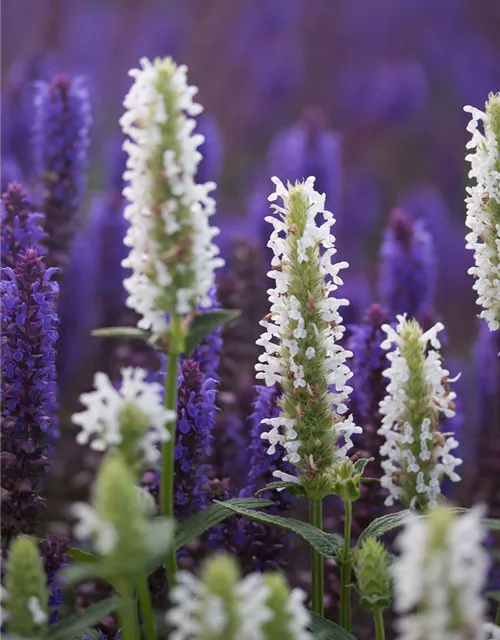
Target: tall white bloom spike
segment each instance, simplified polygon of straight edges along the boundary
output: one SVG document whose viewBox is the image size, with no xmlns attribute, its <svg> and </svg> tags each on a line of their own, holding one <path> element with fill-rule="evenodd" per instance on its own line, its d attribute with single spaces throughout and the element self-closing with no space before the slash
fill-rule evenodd
<svg viewBox="0 0 500 640">
<path fill-rule="evenodd" d="M 131 251 L 122 264 L 132 269 L 132 275 L 123 282 L 129 294 L 126 304 L 142 316 L 138 326 L 159 335 L 167 329 L 166 314 L 184 315 L 198 307 L 207 309 L 211 304 L 208 292 L 214 282 L 214 269 L 223 264 L 218 248 L 211 240 L 220 230 L 209 225 L 209 218 L 215 211 L 215 201 L 207 194 L 215 188 L 215 183 L 198 184 L 195 179 L 198 165 L 202 157 L 196 148 L 205 141 L 202 135 L 194 133 L 196 123 L 193 118 L 202 112 L 202 107 L 192 100 L 198 89 L 187 84 L 187 69 L 184 65 L 178 66 L 170 58 L 150 60 L 142 58 L 140 68 L 129 71 L 134 83 L 124 101 L 126 111 L 120 121 L 123 131 L 128 137 L 123 146 L 129 157 L 123 179 L 128 183 L 123 192 L 129 202 L 125 210 L 125 216 L 131 224 L 124 242 Z"/>
<path fill-rule="evenodd" d="M 467 208 L 466 225 L 471 230 L 466 237 L 467 243 L 465 247 L 474 251 L 475 265 L 468 270 L 475 278 L 474 288 L 478 295 L 477 302 L 483 309 L 480 315 L 487 323 L 491 331 L 500 330 L 500 148 L 500 94 L 490 94 L 485 112 L 470 106 L 464 107 L 464 111 L 470 113 L 472 117 L 466 129 L 471 133 L 471 139 L 467 144 L 467 149 L 473 150 L 465 158 L 471 165 L 469 177 L 475 179 L 475 185 L 466 189 L 467 194 L 466 201 Z M 478 125 L 481 121 L 483 125 L 484 133 L 479 130 Z"/>
<path fill-rule="evenodd" d="M 272 269 L 267 275 L 275 281 L 275 287 L 269 290 L 270 312 L 260 324 L 266 329 L 257 343 L 265 349 L 256 366 L 257 378 L 262 378 L 268 386 L 278 383 L 283 389 L 281 416 L 263 421 L 272 428 L 261 437 L 270 440 L 269 454 L 273 453 L 277 445 L 284 446 L 286 459 L 297 466 L 304 480 L 313 481 L 316 476 L 330 467 L 335 458 L 343 457 L 352 444 L 351 435 L 362 431 L 353 423 L 352 416 L 343 417 L 347 410 L 345 403 L 352 389 L 347 383 L 352 374 L 345 362 L 353 354 L 338 344 L 344 332 L 339 307 L 349 304 L 347 300 L 332 296 L 342 282 L 338 272 L 349 265 L 345 262 L 334 263 L 335 239 L 330 230 L 335 221 L 332 213 L 324 210 L 325 195 L 314 191 L 314 178 L 310 177 L 304 182 L 286 187 L 275 177 L 276 192 L 269 197 L 270 202 L 282 198 L 283 205 L 273 205 L 275 215 L 265 219 L 274 227 L 268 245 L 273 251 Z"/>
<path fill-rule="evenodd" d="M 397 625 L 399 633 L 397 640 L 479 640 L 484 637 L 484 616 L 485 604 L 482 594 L 485 585 L 489 563 L 487 553 L 481 545 L 484 534 L 480 522 L 483 509 L 475 508 L 468 513 L 459 516 L 450 508 L 441 507 L 431 510 L 427 517 L 411 516 L 395 542 L 401 553 L 393 567 L 395 586 L 395 610 L 400 615 Z"/>
<path fill-rule="evenodd" d="M 172 640 L 217 640 L 223 637 L 228 640 L 312 640 L 313 636 L 308 630 L 310 616 L 304 604 L 306 594 L 298 589 L 289 590 L 281 575 L 275 574 L 251 574 L 241 579 L 236 564 L 232 558 L 220 556 L 208 561 L 199 580 L 189 572 L 181 571 L 177 573 L 177 584 L 170 596 L 172 605 L 166 617 L 167 622 L 173 629 L 171 636 Z"/>
<path fill-rule="evenodd" d="M 440 322 L 424 333 L 416 320 L 408 321 L 405 316 L 398 316 L 397 330 L 385 324 L 381 327 L 388 335 L 381 347 L 389 350 L 394 343 L 395 349 L 386 355 L 391 365 L 382 374 L 389 379 L 386 397 L 381 401 L 379 410 L 383 418 L 379 434 L 385 436 L 385 442 L 380 449 L 380 455 L 386 459 L 381 463 L 384 473 L 380 483 L 390 492 L 385 504 L 392 505 L 396 500 L 411 507 L 423 508 L 436 504 L 439 495 L 442 478 L 447 475 L 453 482 L 461 480 L 454 468 L 463 462 L 451 453 L 459 444 L 452 436 L 441 433 L 438 429 L 440 416 L 451 417 L 455 414 L 454 399 L 456 395 L 449 387 L 449 372 L 441 366 L 440 343 L 436 334 L 444 328 Z"/>
<path fill-rule="evenodd" d="M 76 439 L 79 444 L 86 444 L 90 441 L 90 448 L 99 451 L 104 451 L 111 447 L 116 447 L 121 449 L 129 463 L 133 465 L 137 461 L 147 465 L 155 465 L 160 455 L 158 445 L 171 437 L 165 426 L 167 422 L 177 419 L 175 412 L 166 409 L 161 401 L 163 389 L 159 383 L 146 382 L 147 370 L 129 367 L 122 370 L 122 384 L 119 390 L 115 389 L 107 375 L 101 372 L 96 373 L 94 377 L 95 390 L 80 396 L 80 402 L 88 408 L 72 416 L 72 422 L 82 428 Z"/>
</svg>

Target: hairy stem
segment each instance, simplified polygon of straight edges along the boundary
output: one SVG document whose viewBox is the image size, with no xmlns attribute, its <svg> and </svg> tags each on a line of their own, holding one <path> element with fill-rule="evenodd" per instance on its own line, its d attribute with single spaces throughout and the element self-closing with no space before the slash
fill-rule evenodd
<svg viewBox="0 0 500 640">
<path fill-rule="evenodd" d="M 344 502 L 345 510 L 344 545 L 344 555 L 341 567 L 341 624 L 346 630 L 350 631 L 351 627 L 351 589 L 350 591 L 351 573 L 350 546 L 352 513 L 352 504 L 349 500 Z"/>
<path fill-rule="evenodd" d="M 138 583 L 137 588 L 142 620 L 143 633 L 145 640 L 156 640 L 157 638 L 153 612 L 147 576 L 143 576 Z"/>
<path fill-rule="evenodd" d="M 323 615 L 324 585 L 324 564 L 322 555 L 317 551 L 311 547 L 311 587 L 312 593 L 311 602 L 312 610 L 319 615 Z M 322 505 L 322 499 L 318 500 L 311 500 L 310 505 L 310 523 L 321 530 L 323 526 Z"/>
</svg>

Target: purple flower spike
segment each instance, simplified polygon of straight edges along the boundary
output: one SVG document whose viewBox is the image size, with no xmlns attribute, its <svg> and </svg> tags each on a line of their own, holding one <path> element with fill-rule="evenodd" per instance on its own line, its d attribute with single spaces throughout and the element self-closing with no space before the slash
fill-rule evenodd
<svg viewBox="0 0 500 640">
<path fill-rule="evenodd" d="M 76 228 L 85 185 L 84 171 L 86 166 L 91 120 L 89 94 L 84 79 L 61 74 L 53 77 L 50 83 L 39 83 L 35 103 L 36 108 L 35 123 L 35 150 L 37 173 L 42 186 L 42 207 L 46 217 L 47 245 L 48 249 L 47 266 L 66 266 L 68 253 Z"/>
<path fill-rule="evenodd" d="M 47 452 L 49 444 L 57 434 L 55 413 L 56 407 L 56 392 L 55 346 L 58 320 L 54 310 L 58 287 L 51 279 L 55 268 L 46 269 L 38 255 L 36 249 L 27 249 L 26 253 L 18 255 L 14 270 L 9 267 L 2 269 L 1 294 L 1 313 L 2 335 L 1 356 L 2 426 L 2 468 L 1 472 L 2 496 L 2 536 L 8 543 L 12 537 L 21 532 L 28 534 L 33 532 L 45 501 L 40 495 L 40 487 L 47 463 Z"/>
<path fill-rule="evenodd" d="M 387 308 L 391 315 L 406 313 L 411 317 L 418 318 L 421 313 L 428 313 L 432 311 L 435 288 L 435 257 L 433 240 L 421 221 L 412 222 L 406 213 L 399 209 L 395 209 L 391 214 L 380 253 L 380 265 L 379 292 L 382 304 Z"/>
<path fill-rule="evenodd" d="M 44 217 L 41 213 L 36 212 L 27 197 L 22 185 L 14 182 L 9 185 L 1 197 L 1 261 L 2 267 L 14 267 L 16 263 L 16 258 L 19 253 L 23 252 L 28 248 L 35 248 L 41 255 L 45 251 L 40 244 L 45 236 L 42 226 Z"/>
<path fill-rule="evenodd" d="M 185 360 L 181 365 L 179 380 L 176 438 L 174 453 L 175 464 L 174 471 L 174 494 L 175 514 L 178 519 L 192 515 L 205 505 L 204 494 L 202 487 L 208 482 L 207 472 L 209 468 L 208 463 L 215 419 L 215 381 L 204 376 L 198 363 L 192 360 Z"/>
</svg>

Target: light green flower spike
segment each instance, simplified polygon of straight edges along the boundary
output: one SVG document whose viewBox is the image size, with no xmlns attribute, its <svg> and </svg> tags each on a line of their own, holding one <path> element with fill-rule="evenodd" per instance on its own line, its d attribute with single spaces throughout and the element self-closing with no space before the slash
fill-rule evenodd
<svg viewBox="0 0 500 640">
<path fill-rule="evenodd" d="M 359 593 L 361 605 L 366 611 L 373 612 L 379 610 L 385 610 L 389 608 L 392 594 L 392 589 L 388 563 L 388 554 L 383 544 L 374 538 L 368 538 L 363 544 L 355 549 L 355 563 L 354 567 L 357 583 L 357 589 Z"/>
</svg>

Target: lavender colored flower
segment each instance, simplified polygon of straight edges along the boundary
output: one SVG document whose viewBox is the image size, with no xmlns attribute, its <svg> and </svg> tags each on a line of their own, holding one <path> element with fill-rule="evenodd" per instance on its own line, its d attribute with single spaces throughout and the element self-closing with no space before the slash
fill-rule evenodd
<svg viewBox="0 0 500 640">
<path fill-rule="evenodd" d="M 198 363 L 190 359 L 186 359 L 181 364 L 178 379 L 178 393 L 176 439 L 174 451 L 174 516 L 181 521 L 200 510 L 207 503 L 204 487 L 208 481 L 209 460 L 215 420 L 215 381 L 204 376 Z M 156 499 L 158 492 L 158 472 L 146 474 L 143 482 Z M 157 376 L 164 379 L 164 371 Z"/>
<path fill-rule="evenodd" d="M 394 209 L 391 214 L 380 253 L 379 292 L 382 304 L 386 307 L 391 315 L 407 313 L 409 317 L 418 317 L 422 313 L 431 312 L 433 305 L 433 300 L 435 289 L 435 260 L 433 240 L 420 221 L 412 222 L 406 213 L 399 209 Z"/>
<path fill-rule="evenodd" d="M 339 134 L 326 129 L 325 116 L 318 107 L 310 107 L 304 110 L 301 120 L 290 128 L 278 133 L 272 142 L 268 154 L 267 164 L 268 174 L 277 176 L 282 180 L 288 180 L 293 183 L 297 180 L 301 180 L 311 175 L 316 176 L 316 190 L 326 194 L 330 209 L 334 212 L 338 211 L 340 198 L 341 170 L 341 142 Z M 269 208 L 267 205 L 266 216 Z"/>
<path fill-rule="evenodd" d="M 201 343 L 196 347 L 190 358 L 198 363 L 201 371 L 207 379 L 210 378 L 218 382 L 220 380 L 218 371 L 220 359 L 220 354 L 222 347 L 222 335 L 223 327 L 219 327 L 214 331 L 205 336 Z M 212 287 L 209 292 L 209 296 L 212 301 L 212 306 L 207 311 L 215 310 L 220 307 L 217 297 L 216 287 Z"/>
<path fill-rule="evenodd" d="M 51 266 L 66 266 L 69 248 L 75 233 L 85 185 L 85 171 L 91 119 L 89 93 L 83 78 L 60 74 L 53 77 L 51 83 L 39 83 L 35 103 L 36 107 L 35 126 L 35 151 L 37 172 L 42 188 L 42 208 L 46 216 L 47 245 L 48 249 L 47 264 Z"/>
<path fill-rule="evenodd" d="M 19 253 L 23 252 L 28 248 L 35 248 L 39 254 L 43 254 L 44 250 L 40 244 L 45 236 L 42 226 L 44 216 L 36 211 L 27 198 L 26 192 L 20 183 L 10 183 L 1 197 L 1 261 L 2 267 L 14 267 L 16 263 L 16 258 Z"/>
<path fill-rule="evenodd" d="M 63 579 L 57 575 L 59 571 L 67 565 L 69 558 L 67 552 L 70 542 L 68 538 L 52 535 L 48 535 L 42 543 L 40 549 L 42 555 L 44 560 L 44 566 L 47 577 L 49 592 L 50 625 L 59 622 L 59 608 L 62 603 L 63 597 Z"/>
<path fill-rule="evenodd" d="M 32 533 L 45 503 L 40 494 L 40 487 L 47 463 L 47 452 L 50 441 L 57 435 L 56 408 L 56 395 L 55 346 L 58 320 L 54 310 L 58 287 L 51 279 L 55 268 L 46 269 L 35 249 L 27 249 L 24 254 L 19 254 L 14 269 L 7 267 L 2 270 L 1 299 L 2 343 L 1 347 L 2 433 L 2 536 L 7 542 L 19 532 Z"/>
</svg>

